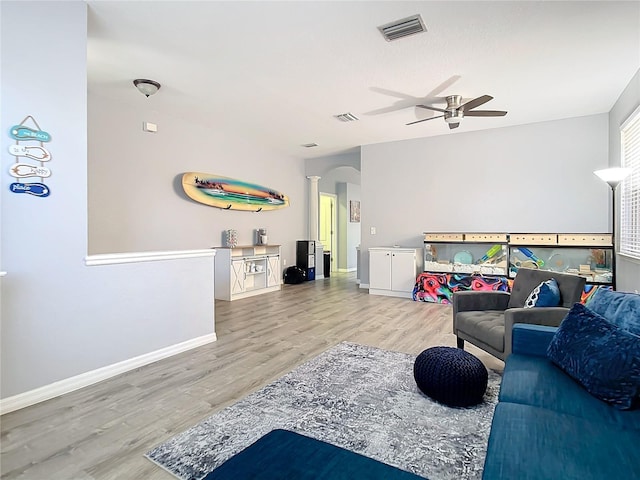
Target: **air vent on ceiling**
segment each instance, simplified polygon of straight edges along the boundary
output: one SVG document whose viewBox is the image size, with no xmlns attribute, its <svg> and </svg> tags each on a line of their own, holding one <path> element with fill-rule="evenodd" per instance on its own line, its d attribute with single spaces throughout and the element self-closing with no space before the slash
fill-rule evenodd
<svg viewBox="0 0 640 480">
<path fill-rule="evenodd" d="M 341 121 L 346 122 L 358 121 L 360 119 L 351 113 L 342 113 L 344 114 L 335 115 L 335 119 L 336 118 Z"/>
<path fill-rule="evenodd" d="M 420 15 L 415 15 L 378 27 L 386 41 L 393 41 L 408 36 L 424 32 L 426 32 L 426 28 Z"/>
<path fill-rule="evenodd" d="M 302 147 L 309 148 L 317 147 L 319 145 L 316 143 L 309 143 L 307 144 L 303 144 Z"/>
</svg>

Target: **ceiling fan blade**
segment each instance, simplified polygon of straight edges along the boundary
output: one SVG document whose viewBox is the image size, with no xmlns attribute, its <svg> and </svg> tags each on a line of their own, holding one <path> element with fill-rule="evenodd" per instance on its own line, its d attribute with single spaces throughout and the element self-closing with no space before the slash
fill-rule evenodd
<svg viewBox="0 0 640 480">
<path fill-rule="evenodd" d="M 448 124 L 450 129 L 453 129 L 458 127 L 459 125 L 459 123 L 450 123 Z"/>
<path fill-rule="evenodd" d="M 493 99 L 493 97 L 488 95 L 483 95 L 467 102 L 461 105 L 458 109 L 462 109 L 466 113 L 470 110 L 479 106 Z"/>
<path fill-rule="evenodd" d="M 446 111 L 446 110 L 439 108 L 431 106 L 425 105 L 415 105 L 420 108 L 428 109 L 436 111 L 445 113 Z"/>
<path fill-rule="evenodd" d="M 465 111 L 463 116 L 489 117 L 505 116 L 508 113 L 505 111 L 480 110 L 474 110 L 476 111 Z"/>
<path fill-rule="evenodd" d="M 423 122 L 430 120 L 431 120 L 444 117 L 444 115 L 439 115 L 441 116 L 436 116 L 412 122 L 406 124 L 406 125 L 410 125 Z"/>
</svg>

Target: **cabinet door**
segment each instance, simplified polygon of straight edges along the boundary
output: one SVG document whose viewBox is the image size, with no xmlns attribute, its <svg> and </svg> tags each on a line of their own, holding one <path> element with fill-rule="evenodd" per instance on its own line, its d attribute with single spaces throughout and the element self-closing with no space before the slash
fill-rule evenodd
<svg viewBox="0 0 640 480">
<path fill-rule="evenodd" d="M 245 291 L 245 260 L 231 260 L 231 274 L 230 278 L 231 286 L 231 295 L 241 293 Z"/>
<path fill-rule="evenodd" d="M 391 288 L 393 291 L 412 292 L 416 281 L 416 252 L 392 252 L 391 271 Z"/>
<path fill-rule="evenodd" d="M 370 289 L 391 290 L 392 287 L 391 280 L 392 275 L 391 270 L 391 252 L 387 250 L 373 250 L 368 253 L 370 253 L 369 270 L 369 285 Z"/>
<path fill-rule="evenodd" d="M 267 286 L 269 287 L 278 285 L 280 282 L 281 273 L 280 260 L 280 256 L 269 256 L 267 259 Z"/>
</svg>

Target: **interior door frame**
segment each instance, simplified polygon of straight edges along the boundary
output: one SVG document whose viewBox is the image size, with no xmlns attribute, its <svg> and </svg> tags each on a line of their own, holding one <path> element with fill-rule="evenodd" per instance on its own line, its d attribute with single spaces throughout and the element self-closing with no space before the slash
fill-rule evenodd
<svg viewBox="0 0 640 480">
<path fill-rule="evenodd" d="M 331 200 L 331 226 L 330 243 L 331 259 L 330 266 L 332 272 L 337 271 L 336 260 L 338 257 L 337 227 L 338 229 L 337 218 L 337 200 L 338 198 L 336 194 L 323 192 L 319 192 L 320 198 L 320 218 L 322 215 L 322 197 L 329 197 Z"/>
</svg>

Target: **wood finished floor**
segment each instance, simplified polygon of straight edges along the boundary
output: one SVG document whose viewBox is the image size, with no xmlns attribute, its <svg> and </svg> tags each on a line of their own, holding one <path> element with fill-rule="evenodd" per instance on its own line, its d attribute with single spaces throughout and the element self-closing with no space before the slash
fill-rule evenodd
<svg viewBox="0 0 640 480">
<path fill-rule="evenodd" d="M 233 302 L 216 302 L 216 329 L 218 341 L 149 365 L 66 395 L 0 417 L 1 479 L 65 480 L 128 479 L 167 480 L 176 478 L 142 456 L 150 449 L 277 378 L 337 343 L 347 341 L 415 354 L 433 345 L 455 345 L 455 338 L 451 332 L 451 309 L 447 306 L 414 302 L 410 300 L 370 295 L 356 284 L 355 274 L 334 274 L 329 278 L 298 285 L 284 285 L 282 291 Z M 476 355 L 490 368 L 502 370 L 504 363 L 470 345 L 467 349 Z"/>
</svg>

